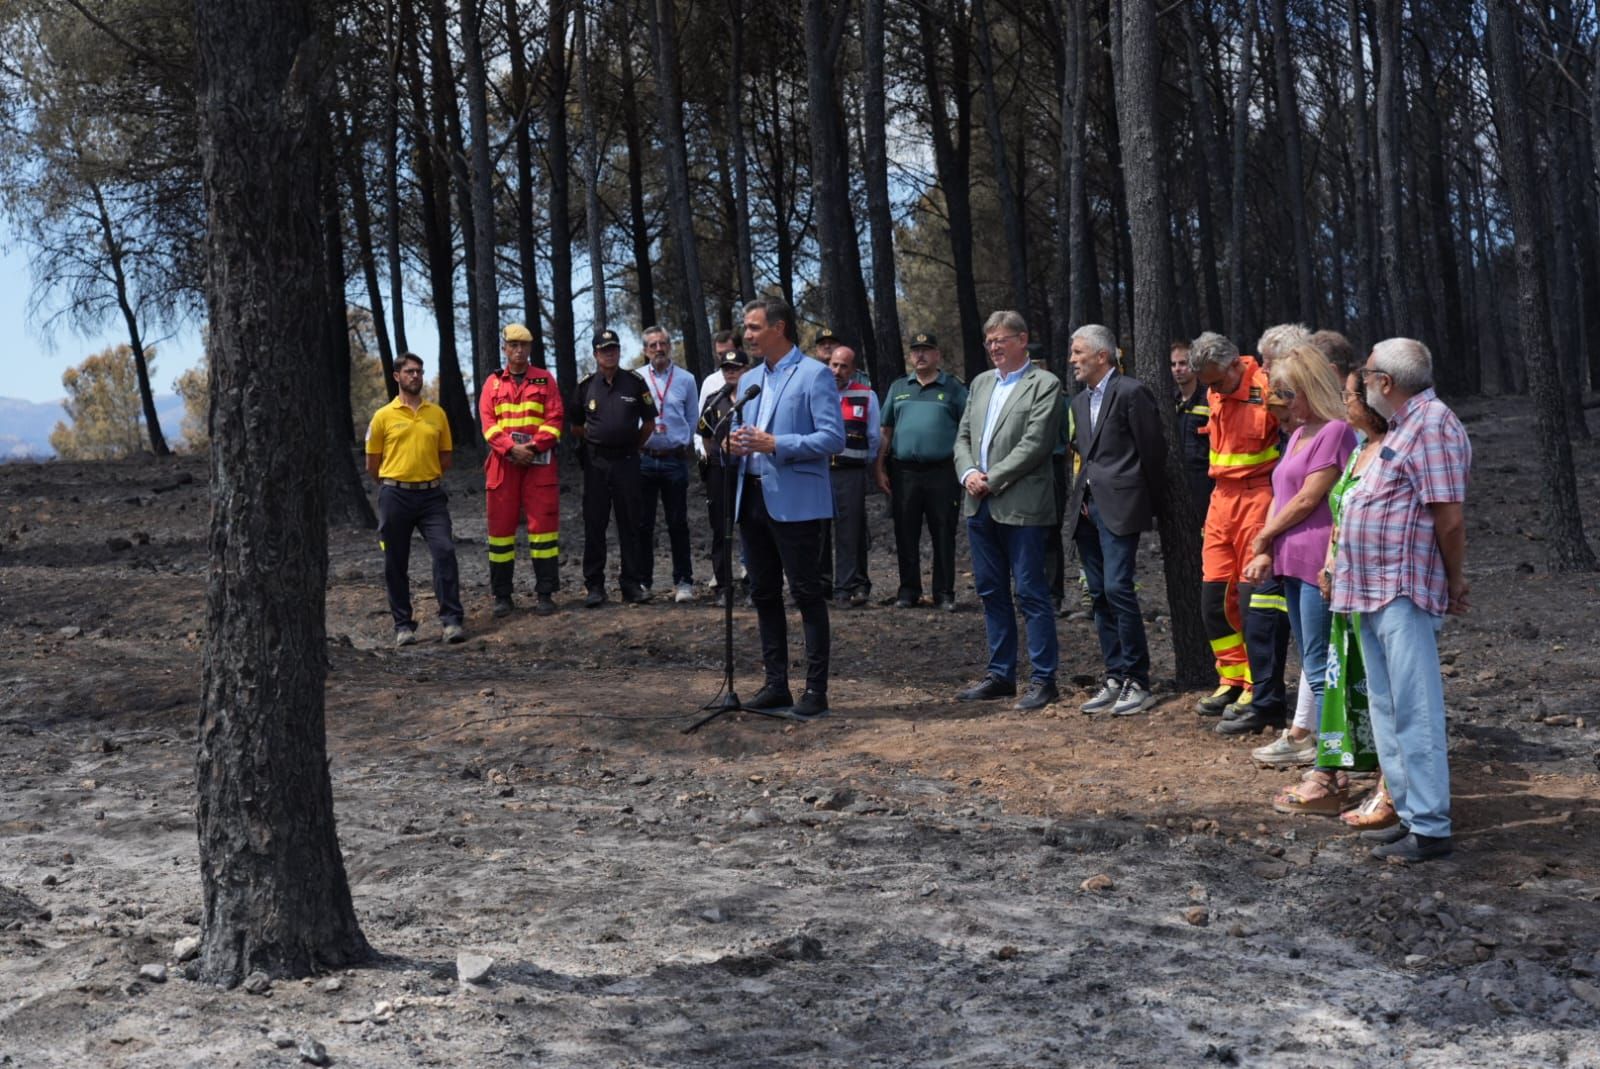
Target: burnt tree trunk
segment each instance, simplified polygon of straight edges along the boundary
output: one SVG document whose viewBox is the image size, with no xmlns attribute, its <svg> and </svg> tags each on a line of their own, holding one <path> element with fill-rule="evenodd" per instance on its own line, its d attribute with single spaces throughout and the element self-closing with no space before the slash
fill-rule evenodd
<svg viewBox="0 0 1600 1069">
<path fill-rule="evenodd" d="M 1403 226 L 1401 191 L 1404 147 L 1400 142 L 1401 97 L 1403 78 L 1400 35 L 1401 0 L 1377 0 L 1376 7 L 1379 39 L 1377 105 L 1379 232 L 1379 251 L 1384 297 L 1379 334 L 1407 334 L 1411 313 L 1408 285 L 1401 244 Z"/>
<path fill-rule="evenodd" d="M 1250 113 L 1250 88 L 1254 61 L 1253 46 L 1257 17 L 1256 0 L 1245 0 L 1238 67 L 1235 74 L 1231 155 L 1231 203 L 1229 217 L 1230 232 L 1228 250 L 1228 301 L 1227 334 L 1237 342 L 1243 333 L 1246 305 L 1246 288 L 1243 247 L 1246 229 L 1246 187 L 1245 175 Z"/>
<path fill-rule="evenodd" d="M 992 36 L 984 0 L 972 0 L 972 18 L 977 34 L 977 55 L 985 109 L 985 124 L 1000 207 L 1011 290 L 1010 299 L 1013 308 L 1027 318 L 1029 314 L 1027 247 L 1022 207 L 1008 158 L 1008 147 L 1002 123 L 1002 106 L 996 83 Z"/>
<path fill-rule="evenodd" d="M 1374 219 L 1372 185 L 1372 158 L 1367 106 L 1366 62 L 1361 15 L 1364 0 L 1347 0 L 1347 15 L 1352 81 L 1352 115 L 1355 140 L 1354 160 L 1355 182 L 1354 197 L 1355 203 L 1356 303 L 1358 307 L 1356 322 L 1357 345 L 1373 341 L 1381 318 L 1377 308 L 1377 283 L 1373 250 Z"/>
<path fill-rule="evenodd" d="M 1280 129 L 1284 144 L 1284 182 L 1292 228 L 1298 309 L 1294 319 L 1315 323 L 1319 318 L 1307 216 L 1300 113 L 1295 85 L 1298 73 L 1293 60 L 1287 13 L 1287 0 L 1272 0 L 1271 14 Z"/>
<path fill-rule="evenodd" d="M 645 166 L 645 145 L 638 118 L 640 111 L 637 99 L 636 80 L 631 43 L 625 39 L 620 42 L 621 106 L 624 135 L 627 147 L 630 232 L 640 318 L 644 326 L 658 322 L 655 300 L 651 251 L 652 237 L 646 212 L 643 175 Z"/>
<path fill-rule="evenodd" d="M 880 390 L 886 390 L 890 382 L 904 372 L 904 361 L 899 316 L 887 158 L 887 128 L 885 90 L 885 0 L 864 0 L 864 159 L 868 201 L 867 207 L 871 244 L 872 307 L 879 365 L 873 368 L 873 380 Z"/>
<path fill-rule="evenodd" d="M 210 560 L 197 765 L 197 820 L 203 897 L 200 978 L 231 987 L 255 970 L 293 977 L 363 961 L 372 953 L 357 923 L 335 829 L 324 725 L 327 442 L 302 430 L 325 420 L 323 321 L 305 310 L 319 307 L 327 294 L 318 194 L 325 128 L 326 44 L 307 1 L 196 0 L 200 150 L 204 166 L 207 347 L 210 357 Z"/>
<path fill-rule="evenodd" d="M 341 208 L 334 161 L 330 143 L 323 166 L 323 233 L 326 264 L 322 322 L 324 335 L 321 351 L 328 401 L 325 420 L 328 450 L 327 485 L 327 516 L 330 524 L 352 526 L 370 530 L 376 527 L 376 518 L 355 463 L 356 431 L 351 405 L 351 354 L 349 340 L 349 311 Z"/>
<path fill-rule="evenodd" d="M 1549 237 L 1540 190 L 1536 185 L 1519 35 L 1511 0 L 1488 0 L 1488 49 L 1494 81 L 1492 95 L 1502 174 L 1511 208 L 1518 284 L 1517 307 L 1530 389 L 1536 412 L 1535 436 L 1540 462 L 1540 487 L 1547 563 L 1552 571 L 1594 570 L 1597 561 L 1585 537 L 1571 441 L 1565 419 L 1563 394 L 1548 316 L 1549 306 L 1541 256 Z"/>
<path fill-rule="evenodd" d="M 1112 52 L 1116 70 L 1116 98 L 1134 255 L 1133 262 L 1135 368 L 1158 398 L 1170 398 L 1176 393 L 1169 362 L 1173 297 L 1168 204 L 1161 167 L 1164 154 L 1158 118 L 1161 60 L 1155 0 L 1113 0 L 1113 13 L 1119 33 Z M 1201 687 L 1213 678 L 1213 661 L 1201 623 L 1200 523 L 1187 492 L 1177 408 L 1164 403 L 1164 431 L 1167 442 L 1166 486 L 1176 488 L 1160 506 L 1159 533 L 1171 618 L 1176 677 L 1180 686 Z"/>
<path fill-rule="evenodd" d="M 575 48 L 578 65 L 578 90 L 584 142 L 585 215 L 587 247 L 591 279 L 592 325 L 595 333 L 609 325 L 602 242 L 603 222 L 601 218 L 599 188 L 600 162 L 599 136 L 595 113 L 595 100 L 591 87 L 591 48 L 588 12 L 581 7 L 577 14 Z"/>
<path fill-rule="evenodd" d="M 160 424 L 154 400 L 143 336 L 134 306 L 126 273 L 124 247 L 118 236 L 101 189 L 97 184 L 91 184 L 91 190 L 96 204 L 97 216 L 108 266 L 111 270 L 117 304 L 130 340 L 130 351 L 140 395 L 141 410 L 153 453 L 158 457 L 170 456 L 171 452 Z"/>
<path fill-rule="evenodd" d="M 548 367 L 542 311 L 538 285 L 538 262 L 534 237 L 534 187 L 532 135 L 530 125 L 533 97 L 525 51 L 525 41 L 518 14 L 518 0 L 506 0 L 505 15 L 511 91 L 510 105 L 516 170 L 515 225 L 519 272 L 521 277 L 523 319 L 532 336 L 530 359 L 535 366 Z"/>
<path fill-rule="evenodd" d="M 561 391 L 569 400 L 577 382 L 576 338 L 573 307 L 571 202 L 567 113 L 570 73 L 567 44 L 568 0 L 550 0 L 544 70 L 545 164 L 548 178 L 549 253 L 551 275 L 550 316 L 556 375 Z"/>
<path fill-rule="evenodd" d="M 744 0 L 729 0 L 730 32 L 730 59 L 731 75 L 727 92 L 728 123 L 731 134 L 732 177 L 735 206 L 736 263 L 740 302 L 755 298 L 754 259 L 749 206 L 749 170 L 744 127 L 744 102 L 747 91 L 744 55 Z"/>
<path fill-rule="evenodd" d="M 669 209 L 686 303 L 684 317 L 686 365 L 701 380 L 712 371 L 712 347 L 706 311 L 689 184 L 688 154 L 682 105 L 678 88 L 677 9 L 672 0 L 646 0 L 650 11 L 650 29 L 653 36 L 659 118 L 666 150 Z"/>
<path fill-rule="evenodd" d="M 858 307 L 849 244 L 857 241 L 849 207 L 848 146 L 838 108 L 835 69 L 849 8 L 847 0 L 805 0 L 804 25 L 812 181 L 819 265 L 819 286 L 823 321 L 858 344 L 867 327 L 864 308 Z"/>
<path fill-rule="evenodd" d="M 462 186 L 469 195 L 473 241 L 470 270 L 473 282 L 471 308 L 473 330 L 475 385 L 481 391 L 488 375 L 501 365 L 498 342 L 500 309 L 496 261 L 497 238 L 488 116 L 488 85 L 478 0 L 463 0 L 460 16 L 470 144 L 466 170 L 470 180 Z"/>
<path fill-rule="evenodd" d="M 399 152 L 400 132 L 399 99 L 402 76 L 402 43 L 408 28 L 409 4 L 391 3 L 387 24 L 390 34 L 389 79 L 385 91 L 384 114 L 384 218 L 390 304 L 394 325 L 394 344 L 397 353 L 409 350 L 406 328 L 401 247 L 400 175 Z M 399 389 L 389 369 L 385 368 L 386 390 L 392 399 Z"/>
</svg>

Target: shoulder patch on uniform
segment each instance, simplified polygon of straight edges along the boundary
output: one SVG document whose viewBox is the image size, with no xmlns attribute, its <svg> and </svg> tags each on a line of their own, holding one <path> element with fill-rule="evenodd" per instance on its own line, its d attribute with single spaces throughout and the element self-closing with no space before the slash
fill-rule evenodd
<svg viewBox="0 0 1600 1069">
<path fill-rule="evenodd" d="M 531 376 L 531 382 L 533 385 L 542 386 L 548 385 L 549 381 L 547 376 Z"/>
</svg>

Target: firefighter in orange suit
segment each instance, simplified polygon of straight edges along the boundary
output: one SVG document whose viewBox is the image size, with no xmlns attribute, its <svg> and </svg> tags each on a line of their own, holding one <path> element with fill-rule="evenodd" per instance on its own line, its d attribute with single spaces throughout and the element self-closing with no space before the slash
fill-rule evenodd
<svg viewBox="0 0 1600 1069">
<path fill-rule="evenodd" d="M 479 396 L 479 415 L 489 453 L 485 463 L 488 559 L 495 617 L 515 611 L 512 597 L 517 527 L 526 517 L 528 549 L 536 580 L 536 612 L 543 616 L 557 611 L 552 595 L 558 587 L 559 551 L 559 490 L 556 450 L 564 420 L 563 404 L 555 380 L 546 369 L 529 366 L 532 336 L 523 324 L 510 324 L 504 329 L 502 349 L 506 365 L 488 375 Z"/>
<path fill-rule="evenodd" d="M 1256 584 L 1244 584 L 1241 576 L 1250 558 L 1250 545 L 1266 522 L 1272 499 L 1271 473 L 1280 458 L 1280 427 L 1268 407 L 1268 376 L 1250 356 L 1241 356 L 1231 340 L 1207 331 L 1193 342 L 1189 360 L 1197 378 L 1208 387 L 1209 474 L 1214 483 L 1203 533 L 1202 613 L 1217 665 L 1219 688 L 1198 704 L 1201 714 L 1223 717 L 1216 730 L 1223 734 L 1252 733 L 1283 726 L 1286 717 L 1283 675 L 1288 639 L 1287 603 L 1278 580 L 1271 576 Z"/>
</svg>

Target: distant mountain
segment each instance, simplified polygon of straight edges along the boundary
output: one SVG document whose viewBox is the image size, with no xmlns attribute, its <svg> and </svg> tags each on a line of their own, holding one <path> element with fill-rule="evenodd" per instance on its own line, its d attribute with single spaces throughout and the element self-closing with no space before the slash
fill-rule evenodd
<svg viewBox="0 0 1600 1069">
<path fill-rule="evenodd" d="M 64 421 L 66 415 L 60 401 L 34 402 L 13 398 L 0 397 L 0 461 L 49 459 L 55 455 L 48 439 L 57 422 Z M 175 394 L 156 395 L 155 402 L 161 426 L 170 444 L 176 445 L 180 440 L 179 431 L 183 415 L 183 400 Z"/>
</svg>

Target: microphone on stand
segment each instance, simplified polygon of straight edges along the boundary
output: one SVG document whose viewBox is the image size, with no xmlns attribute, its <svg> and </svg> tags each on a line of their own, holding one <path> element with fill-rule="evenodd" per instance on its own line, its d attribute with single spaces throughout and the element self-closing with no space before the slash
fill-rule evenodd
<svg viewBox="0 0 1600 1069">
<path fill-rule="evenodd" d="M 750 386 L 742 398 L 736 402 L 732 410 L 732 414 L 736 416 L 741 415 L 743 407 L 749 402 L 757 397 L 761 392 L 761 387 L 758 383 Z"/>
</svg>

